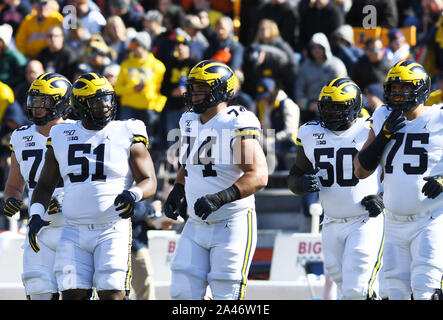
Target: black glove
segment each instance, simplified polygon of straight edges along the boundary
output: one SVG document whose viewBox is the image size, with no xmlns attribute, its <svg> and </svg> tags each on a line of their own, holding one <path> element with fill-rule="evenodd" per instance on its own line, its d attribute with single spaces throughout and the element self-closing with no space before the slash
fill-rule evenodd
<svg viewBox="0 0 443 320">
<path fill-rule="evenodd" d="M 443 188 L 443 176 L 439 175 L 434 175 L 436 176 L 432 176 L 424 177 L 423 180 L 427 181 L 423 187 L 422 189 L 422 193 L 426 196 L 431 199 L 433 199 L 440 195 L 441 192 L 442 194 Z"/>
<path fill-rule="evenodd" d="M 127 190 L 124 190 L 123 192 L 116 197 L 114 203 L 115 209 L 116 211 L 120 211 L 119 216 L 124 219 L 127 219 L 131 217 L 134 213 L 135 202 L 136 196 L 131 192 Z"/>
<path fill-rule="evenodd" d="M 314 174 L 306 174 L 302 176 L 301 181 L 301 187 L 303 192 L 311 193 L 320 191 L 320 182 L 318 177 Z"/>
<path fill-rule="evenodd" d="M 48 210 L 47 210 L 49 215 L 55 214 L 61 211 L 61 206 L 58 201 L 55 197 L 52 197 L 50 200 L 49 207 L 48 205 Z"/>
<path fill-rule="evenodd" d="M 178 214 L 179 216 L 181 210 L 176 210 L 182 206 L 187 205 L 185 199 L 182 201 L 186 204 L 184 204 L 180 201 L 185 197 L 184 185 L 179 183 L 176 183 L 173 188 L 169 194 L 167 199 L 165 203 L 164 204 L 164 212 L 167 217 L 174 220 L 177 220 Z"/>
<path fill-rule="evenodd" d="M 213 194 L 209 194 L 202 197 L 197 200 L 194 205 L 194 210 L 196 215 L 200 217 L 204 220 L 213 212 L 217 210 L 222 206 L 227 203 L 235 201 L 241 198 L 240 190 L 238 188 L 234 183 L 232 186 L 219 192 Z"/>
<path fill-rule="evenodd" d="M 361 203 L 369 213 L 369 217 L 376 217 L 381 213 L 382 213 L 385 208 L 384 206 L 383 199 L 380 195 L 369 195 L 364 197 L 361 201 Z"/>
<path fill-rule="evenodd" d="M 209 194 L 200 198 L 195 202 L 194 207 L 195 214 L 200 217 L 204 220 L 213 212 L 219 209 L 223 204 L 221 200 L 217 195 L 218 194 Z"/>
<path fill-rule="evenodd" d="M 35 215 L 32 215 L 30 220 L 29 223 L 29 227 L 28 234 L 29 242 L 32 248 L 37 253 L 40 249 L 37 242 L 37 235 L 41 228 L 45 226 L 47 226 L 52 222 L 43 220 L 38 214 L 33 214 Z"/>
<path fill-rule="evenodd" d="M 23 201 L 12 197 L 11 197 L 7 199 L 3 207 L 3 212 L 7 217 L 11 217 L 15 215 L 16 213 L 20 211 L 21 206 L 23 205 Z"/>
<path fill-rule="evenodd" d="M 406 125 L 405 120 L 407 119 L 403 116 L 401 116 L 402 112 L 402 111 L 397 109 L 393 109 L 393 110 L 386 119 L 380 132 L 386 139 L 390 140 L 393 134 L 394 134 Z"/>
</svg>

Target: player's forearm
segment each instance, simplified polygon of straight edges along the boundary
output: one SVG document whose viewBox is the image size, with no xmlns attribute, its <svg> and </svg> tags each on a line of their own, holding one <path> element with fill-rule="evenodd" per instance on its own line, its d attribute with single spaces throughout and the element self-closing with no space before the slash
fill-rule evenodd
<svg viewBox="0 0 443 320">
<path fill-rule="evenodd" d="M 151 176 L 153 177 L 145 177 L 141 182 L 137 183 L 135 187 L 140 189 L 141 190 L 143 195 L 141 199 L 146 199 L 151 197 L 156 193 L 157 187 L 157 181 L 155 175 Z"/>
<path fill-rule="evenodd" d="M 234 184 L 238 189 L 240 193 L 240 198 L 244 198 L 253 194 L 265 187 L 268 183 L 268 173 L 267 168 L 257 168 L 256 170 L 250 171 L 245 172 L 242 177 L 237 180 Z"/>
<path fill-rule="evenodd" d="M 18 186 L 14 186 L 6 184 L 4 192 L 4 198 L 5 200 L 9 198 L 22 199 L 24 188 L 19 188 Z"/>
<path fill-rule="evenodd" d="M 371 171 L 364 168 L 361 164 L 359 160 L 359 153 L 355 156 L 354 161 L 354 175 L 359 179 L 364 179 L 370 176 L 374 171 L 374 170 Z"/>
<path fill-rule="evenodd" d="M 293 175 L 290 174 L 287 179 L 288 188 L 295 194 L 298 195 L 303 195 L 307 193 L 303 191 L 302 184 L 302 178 L 301 176 Z"/>
<path fill-rule="evenodd" d="M 184 187 L 185 183 L 185 173 L 183 167 L 182 167 L 178 170 L 174 184 L 182 184 Z"/>
<path fill-rule="evenodd" d="M 33 193 L 31 200 L 31 205 L 35 203 L 39 203 L 42 204 L 46 211 L 47 207 L 48 208 L 50 200 L 55 189 L 55 185 L 53 186 L 43 183 L 39 181 L 36 186 Z M 32 212 L 29 213 L 32 214 Z"/>
</svg>

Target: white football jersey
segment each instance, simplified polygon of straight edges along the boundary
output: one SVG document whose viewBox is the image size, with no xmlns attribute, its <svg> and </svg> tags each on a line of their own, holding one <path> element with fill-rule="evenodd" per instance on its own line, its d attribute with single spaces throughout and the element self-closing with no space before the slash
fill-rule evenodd
<svg viewBox="0 0 443 320">
<path fill-rule="evenodd" d="M 148 143 L 146 129 L 142 121 L 133 119 L 124 121 L 112 121 L 104 128 L 98 131 L 85 129 L 79 120 L 76 124 L 62 124 L 51 128 L 48 144 L 52 146 L 55 157 L 59 165 L 59 170 L 64 182 L 65 194 L 63 204 L 63 214 L 68 221 L 78 224 L 99 224 L 111 222 L 121 219 L 114 207 L 114 201 L 117 195 L 132 185 L 133 179 L 129 163 L 130 148 L 133 143 L 138 142 Z"/>
<path fill-rule="evenodd" d="M 374 174 L 364 180 L 359 180 L 354 174 L 354 169 L 353 160 L 355 156 L 362 147 L 368 136 L 370 129 L 370 120 L 367 118 L 357 118 L 355 123 L 349 129 L 342 131 L 332 131 L 321 126 L 318 121 L 311 121 L 301 126 L 298 133 L 297 144 L 303 146 L 305 154 L 314 167 L 320 168 L 317 174 L 321 183 L 319 195 L 320 200 L 326 215 L 332 218 L 345 218 L 363 215 L 367 212 L 360 202 L 365 196 L 378 193 L 379 189 L 378 174 Z"/>
<path fill-rule="evenodd" d="M 228 106 L 203 125 L 198 114 L 191 112 L 185 112 L 182 116 L 179 123 L 180 129 L 180 163 L 185 167 L 185 190 L 189 213 L 191 217 L 195 217 L 194 206 L 197 199 L 205 195 L 221 191 L 231 186 L 244 174 L 237 164 L 233 154 L 241 150 L 233 150 L 233 139 L 237 136 L 260 136 L 260 122 L 253 113 L 240 106 Z M 248 209 L 255 208 L 255 195 L 250 196 L 225 204 L 206 219 L 208 223 L 217 222 L 235 216 L 247 213 Z"/>
<path fill-rule="evenodd" d="M 421 191 L 425 182 L 422 178 L 443 173 L 443 163 L 442 159 L 443 149 L 443 109 L 439 106 L 435 105 L 425 109 L 426 111 L 417 118 L 411 121 L 405 120 L 406 125 L 395 134 L 384 150 L 381 161 L 384 171 L 384 203 L 387 210 L 397 215 L 412 215 L 428 211 L 432 211 L 436 208 L 443 206 L 443 194 L 435 199 L 428 199 Z M 391 112 L 385 106 L 381 106 L 373 113 L 373 129 L 376 136 L 380 131 L 385 120 Z"/>
<path fill-rule="evenodd" d="M 13 152 L 20 167 L 20 171 L 22 176 L 26 182 L 28 187 L 28 196 L 29 202 L 32 198 L 33 191 L 36 185 L 43 167 L 45 158 L 47 137 L 41 134 L 35 124 L 33 124 L 16 129 L 12 134 L 10 141 L 10 147 Z M 60 213 L 49 215 L 46 211 L 42 218 L 47 221 L 51 221 L 50 227 L 55 227 L 63 225 L 64 221 L 64 216 Z M 54 191 L 53 195 L 62 205 L 63 197 L 63 182 L 62 179 Z"/>
</svg>

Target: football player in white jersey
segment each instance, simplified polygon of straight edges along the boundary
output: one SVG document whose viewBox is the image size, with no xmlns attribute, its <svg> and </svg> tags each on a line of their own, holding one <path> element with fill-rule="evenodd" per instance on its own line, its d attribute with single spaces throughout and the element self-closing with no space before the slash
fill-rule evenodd
<svg viewBox="0 0 443 320">
<path fill-rule="evenodd" d="M 23 203 L 22 199 L 25 186 L 28 186 L 28 196 L 30 200 L 43 166 L 46 149 L 46 142 L 51 128 L 55 125 L 64 121 L 63 117 L 68 109 L 72 85 L 66 77 L 56 73 L 44 73 L 32 82 L 27 94 L 27 114 L 33 124 L 16 129 L 11 135 L 10 146 L 12 152 L 11 159 L 11 167 L 5 189 L 4 194 L 6 202 L 2 212 L 10 218 L 19 211 Z M 24 245 L 22 279 L 28 299 L 33 300 L 57 300 L 59 297 L 55 275 L 53 271 L 56 245 L 59 241 L 64 220 L 60 206 L 63 196 L 63 181 L 59 180 L 59 183 L 52 194 L 48 209 L 42 217 L 38 216 L 31 217 L 28 233 L 32 233 L 39 229 L 40 246 L 30 245 L 27 240 Z"/>
<path fill-rule="evenodd" d="M 296 194 L 301 195 L 311 192 L 319 192 L 319 197 L 324 210 L 322 234 L 322 243 L 325 268 L 337 286 L 341 299 L 377 299 L 377 278 L 382 259 L 384 232 L 383 203 L 379 194 L 379 185 L 376 174 L 367 180 L 359 180 L 353 173 L 353 158 L 366 140 L 370 127 L 368 118 L 358 117 L 362 107 L 362 95 L 358 86 L 350 78 L 338 77 L 322 88 L 318 99 L 319 121 L 312 121 L 301 126 L 298 133 L 296 162 L 291 169 L 288 179 L 288 187 Z"/>
<path fill-rule="evenodd" d="M 370 176 L 379 163 L 384 167 L 384 202 L 386 209 L 386 232 L 384 264 L 384 275 L 389 299 L 410 299 L 412 294 L 413 299 L 430 299 L 434 296 L 441 298 L 443 267 L 443 214 L 442 178 L 443 174 L 443 110 L 438 106 L 425 107 L 424 103 L 428 98 L 431 88 L 429 75 L 421 65 L 413 61 L 406 60 L 399 62 L 392 67 L 387 75 L 384 85 L 384 101 L 386 105 L 378 108 L 373 115 L 373 125 L 366 142 L 355 160 L 355 175 L 362 179 Z"/>
<path fill-rule="evenodd" d="M 95 286 L 100 300 L 121 300 L 129 293 L 131 276 L 131 227 L 130 218 L 133 214 L 135 202 L 151 196 L 156 192 L 156 179 L 152 160 L 147 149 L 148 141 L 145 124 L 138 120 L 113 121 L 116 110 L 115 90 L 106 78 L 96 73 L 87 73 L 79 77 L 73 84 L 72 105 L 74 113 L 82 120 L 74 124 L 62 124 L 51 129 L 47 144 L 46 160 L 32 198 L 30 210 L 30 215 L 41 215 L 48 205 L 49 197 L 61 176 L 64 182 L 65 193 L 62 208 L 65 220 L 60 241 L 57 246 L 54 269 L 63 300 L 88 298 L 90 290 Z M 30 238 L 31 243 L 37 240 Z"/>
<path fill-rule="evenodd" d="M 186 103 L 192 111 L 183 113 L 180 122 L 180 166 L 174 187 L 165 203 L 165 213 L 169 218 L 176 219 L 182 203 L 188 203 L 189 217 L 180 238 L 171 267 L 172 275 L 170 294 L 172 299 L 185 299 L 202 300 L 209 284 L 213 299 L 222 300 L 243 299 L 250 265 L 255 251 L 257 237 L 254 193 L 267 185 L 268 174 L 265 156 L 257 138 L 260 133 L 260 123 L 254 114 L 239 106 L 227 106 L 227 101 L 231 99 L 238 84 L 237 77 L 227 65 L 213 60 L 203 60 L 192 68 L 186 81 L 187 88 Z"/>
</svg>

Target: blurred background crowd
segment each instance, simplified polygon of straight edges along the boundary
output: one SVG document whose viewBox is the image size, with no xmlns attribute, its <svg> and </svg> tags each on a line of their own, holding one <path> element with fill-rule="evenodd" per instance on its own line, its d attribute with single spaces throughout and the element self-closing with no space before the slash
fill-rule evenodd
<svg viewBox="0 0 443 320">
<path fill-rule="evenodd" d="M 348 76 L 358 84 L 364 93 L 364 116 L 368 116 L 383 103 L 383 82 L 390 67 L 399 60 L 413 59 L 425 66 L 432 79 L 433 92 L 428 104 L 442 102 L 443 72 L 443 0 L 143 0 L 3 0 L 0 9 L 0 189 L 2 192 L 8 173 L 8 142 L 10 134 L 16 128 L 29 123 L 26 113 L 26 93 L 32 81 L 43 72 L 59 72 L 73 81 L 84 72 L 97 72 L 107 77 L 114 86 L 119 100 L 117 119 L 137 118 L 145 122 L 150 140 L 150 151 L 163 182 L 159 187 L 157 198 L 163 201 L 169 192 L 171 181 L 177 166 L 166 159 L 166 150 L 175 142 L 166 140 L 169 131 L 177 127 L 181 115 L 186 109 L 182 96 L 186 90 L 185 79 L 189 69 L 202 59 L 214 59 L 229 64 L 241 81 L 232 104 L 240 104 L 256 114 L 265 130 L 263 140 L 264 150 L 273 156 L 268 157 L 270 173 L 285 172 L 289 169 L 296 146 L 294 142 L 300 125 L 317 117 L 317 98 L 322 86 L 337 76 Z M 369 19 L 367 5 L 376 10 L 371 29 L 363 28 L 363 21 Z"/>
</svg>

